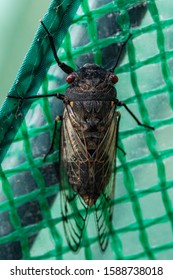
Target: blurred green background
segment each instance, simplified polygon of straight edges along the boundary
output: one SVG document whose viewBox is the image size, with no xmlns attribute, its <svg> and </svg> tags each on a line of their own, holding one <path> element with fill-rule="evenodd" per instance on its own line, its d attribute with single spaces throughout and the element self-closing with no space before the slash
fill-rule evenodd
<svg viewBox="0 0 173 280">
<path fill-rule="evenodd" d="M 14 80 L 22 62 L 29 48 L 39 25 L 39 19 L 43 17 L 47 10 L 52 0 L 0 0 L 0 59 L 0 107 Z"/>
</svg>

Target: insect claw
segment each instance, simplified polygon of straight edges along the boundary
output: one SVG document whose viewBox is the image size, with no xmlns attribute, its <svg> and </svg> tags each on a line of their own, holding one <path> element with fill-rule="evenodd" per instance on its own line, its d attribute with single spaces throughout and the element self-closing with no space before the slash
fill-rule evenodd
<svg viewBox="0 0 173 280">
<path fill-rule="evenodd" d="M 117 147 L 124 155 L 125 157 L 126 155 L 126 153 L 118 144 Z"/>
<path fill-rule="evenodd" d="M 46 154 L 45 155 L 43 159 L 44 163 L 45 162 L 48 155 L 54 152 L 53 148 L 51 146 L 50 148 Z"/>
<path fill-rule="evenodd" d="M 8 98 L 18 99 L 23 100 L 24 98 L 20 96 L 18 96 L 12 95 L 14 96 L 10 95 L 7 95 Z"/>
<path fill-rule="evenodd" d="M 43 158 L 43 162 L 45 162 L 47 157 L 47 153 Z"/>
<path fill-rule="evenodd" d="M 156 129 L 152 126 L 147 125 L 139 123 L 141 124 L 138 125 L 143 126 L 149 129 L 154 130 Z"/>
</svg>

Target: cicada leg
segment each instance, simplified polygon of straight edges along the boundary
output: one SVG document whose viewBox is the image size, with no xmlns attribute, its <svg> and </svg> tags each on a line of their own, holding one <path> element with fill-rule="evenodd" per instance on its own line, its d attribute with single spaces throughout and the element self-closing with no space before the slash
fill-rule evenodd
<svg viewBox="0 0 173 280">
<path fill-rule="evenodd" d="M 61 117 L 63 116 L 58 116 L 55 118 L 54 127 L 53 135 L 50 147 L 48 151 L 44 157 L 43 161 L 45 161 L 48 155 L 52 153 L 53 153 L 54 149 L 55 140 L 56 136 L 57 125 L 60 120 L 61 122 L 63 118 Z"/>
<path fill-rule="evenodd" d="M 152 126 L 147 125 L 140 122 L 139 120 L 134 114 L 128 107 L 124 102 L 118 100 L 118 99 L 115 101 L 117 101 L 116 105 L 119 106 L 123 106 L 127 111 L 133 118 L 137 123 L 139 126 L 142 126 L 146 128 L 154 130 L 155 128 Z"/>
</svg>

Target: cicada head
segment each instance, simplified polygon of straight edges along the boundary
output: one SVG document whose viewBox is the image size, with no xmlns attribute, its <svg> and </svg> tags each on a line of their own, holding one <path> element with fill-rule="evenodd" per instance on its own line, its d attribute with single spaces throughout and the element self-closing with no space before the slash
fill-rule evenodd
<svg viewBox="0 0 173 280">
<path fill-rule="evenodd" d="M 118 82 L 118 77 L 111 72 L 108 71 L 101 67 L 96 64 L 89 64 L 87 63 L 77 71 L 69 74 L 66 78 L 66 80 L 70 85 L 70 87 L 74 89 L 77 92 L 94 92 L 92 93 L 99 92 L 106 92 L 110 89 L 114 87 L 114 84 Z"/>
</svg>

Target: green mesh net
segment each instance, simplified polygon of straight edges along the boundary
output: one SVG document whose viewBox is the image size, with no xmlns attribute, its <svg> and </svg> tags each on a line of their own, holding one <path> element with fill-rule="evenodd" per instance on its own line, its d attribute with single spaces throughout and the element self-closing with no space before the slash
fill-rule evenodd
<svg viewBox="0 0 173 280">
<path fill-rule="evenodd" d="M 172 77 L 173 61 L 172 56 L 173 44 L 172 27 L 173 23 L 172 12 L 172 1 L 150 0 L 146 2 L 135 0 L 101 0 L 97 1 L 91 0 L 59 0 L 53 1 L 43 21 L 53 36 L 60 59 L 75 68 L 93 62 L 108 68 L 115 62 L 120 42 L 124 41 L 131 31 L 133 38 L 128 43 L 126 50 L 116 71 L 120 81 L 116 86 L 119 100 L 124 101 L 138 118 L 144 123 L 155 126 L 155 131 L 150 131 L 137 126 L 135 122 L 124 109 L 120 109 L 122 117 L 119 136 L 119 144 L 126 152 L 126 156 L 119 150 L 117 157 L 116 180 L 116 189 L 114 202 L 113 229 L 110 235 L 108 248 L 103 254 L 98 245 L 98 237 L 92 212 L 88 220 L 80 249 L 75 255 L 68 247 L 63 229 L 59 197 L 59 165 L 58 150 L 48 156 L 44 163 L 43 158 L 47 151 L 53 135 L 54 120 L 56 116 L 62 114 L 63 106 L 61 101 L 54 98 L 43 98 L 35 100 L 24 100 L 6 99 L 0 112 L 0 156 L 1 160 L 0 177 L 0 259 L 173 259 L 173 237 L 172 233 L 173 223 L 173 178 L 172 174 L 173 158 L 172 134 L 173 128 L 172 108 L 173 102 L 171 93 L 173 88 Z M 10 91 L 10 95 L 29 96 L 39 94 L 64 93 L 66 89 L 65 75 L 59 68 L 54 60 L 48 39 L 44 29 L 40 27 L 14 83 Z M 56 141 L 58 141 L 60 131 L 58 126 Z"/>
</svg>

